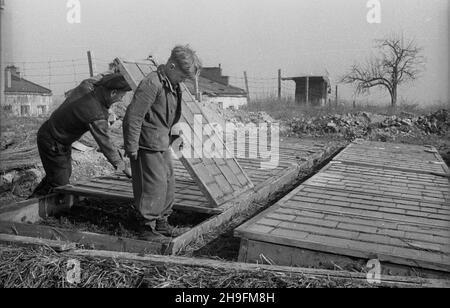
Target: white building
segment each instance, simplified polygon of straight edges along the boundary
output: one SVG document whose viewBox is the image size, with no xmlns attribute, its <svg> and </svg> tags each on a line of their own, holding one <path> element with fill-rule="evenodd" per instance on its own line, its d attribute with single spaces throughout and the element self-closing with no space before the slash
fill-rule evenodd
<svg viewBox="0 0 450 308">
<path fill-rule="evenodd" d="M 231 108 L 238 109 L 242 106 L 248 103 L 246 91 L 237 87 L 229 85 L 229 76 L 222 76 L 222 70 L 220 64 L 219 67 L 207 67 L 203 68 L 199 77 L 198 84 L 202 99 L 202 102 L 215 104 L 221 108 Z M 186 81 L 185 83 L 191 93 L 195 96 L 195 87 L 193 81 Z"/>
<path fill-rule="evenodd" d="M 8 66 L 5 70 L 5 81 L 4 102 L 1 103 L 2 113 L 14 116 L 41 116 L 49 113 L 52 102 L 52 91 L 44 87 L 22 78 L 21 78 L 20 73 L 15 66 Z"/>
</svg>

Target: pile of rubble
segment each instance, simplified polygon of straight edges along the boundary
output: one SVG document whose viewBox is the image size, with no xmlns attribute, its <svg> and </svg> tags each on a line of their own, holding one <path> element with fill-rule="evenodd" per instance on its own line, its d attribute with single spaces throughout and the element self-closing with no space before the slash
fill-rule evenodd
<svg viewBox="0 0 450 308">
<path fill-rule="evenodd" d="M 432 134 L 443 135 L 450 131 L 450 110 L 444 109 L 431 114 L 422 116 L 406 113 L 402 113 L 399 115 L 388 116 L 363 112 L 341 115 L 329 115 L 312 118 L 294 118 L 290 120 L 285 124 L 290 135 L 299 136 L 321 136 L 331 134 L 336 134 L 349 140 L 357 138 L 365 138 L 384 139 L 384 137 L 389 137 L 394 139 L 398 136 L 408 137 L 425 136 Z"/>
<path fill-rule="evenodd" d="M 259 112 L 251 112 L 245 111 L 239 110 L 241 111 L 234 111 L 234 114 L 230 115 L 227 120 L 233 122 L 237 122 L 245 124 L 250 123 L 258 124 L 261 123 L 271 123 L 276 122 L 269 114 L 263 111 Z"/>
</svg>

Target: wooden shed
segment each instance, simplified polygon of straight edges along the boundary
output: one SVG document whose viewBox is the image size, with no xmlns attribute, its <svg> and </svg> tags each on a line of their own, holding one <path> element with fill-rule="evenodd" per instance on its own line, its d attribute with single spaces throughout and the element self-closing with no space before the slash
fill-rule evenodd
<svg viewBox="0 0 450 308">
<path fill-rule="evenodd" d="M 293 77 L 283 78 L 283 80 L 290 80 L 296 82 L 295 98 L 296 102 L 304 104 L 310 104 L 314 106 L 323 106 L 328 100 L 328 95 L 330 92 L 331 87 L 329 79 L 327 76 L 301 76 L 297 77 Z"/>
</svg>

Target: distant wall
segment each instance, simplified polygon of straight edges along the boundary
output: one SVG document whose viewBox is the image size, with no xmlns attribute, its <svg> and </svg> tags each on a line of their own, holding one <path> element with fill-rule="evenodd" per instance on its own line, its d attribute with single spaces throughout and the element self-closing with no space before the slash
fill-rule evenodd
<svg viewBox="0 0 450 308">
<path fill-rule="evenodd" d="M 46 95 L 29 94 L 17 93 L 5 93 L 5 101 L 2 105 L 2 113 L 17 116 L 36 116 L 47 115 L 50 111 L 51 106 L 53 101 L 52 96 Z"/>
</svg>

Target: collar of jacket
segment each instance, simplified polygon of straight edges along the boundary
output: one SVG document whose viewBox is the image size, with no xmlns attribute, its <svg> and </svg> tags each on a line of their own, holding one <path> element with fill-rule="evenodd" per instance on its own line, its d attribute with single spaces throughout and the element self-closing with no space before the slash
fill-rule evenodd
<svg viewBox="0 0 450 308">
<path fill-rule="evenodd" d="M 165 87 L 169 89 L 172 93 L 177 94 L 177 91 L 179 87 L 179 84 L 173 85 L 172 84 L 167 76 L 166 77 L 165 70 L 165 65 L 160 65 L 157 70 L 157 72 L 161 82 L 162 82 Z"/>
</svg>

